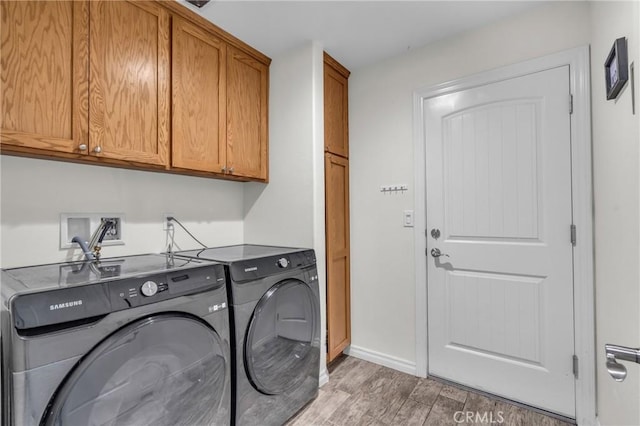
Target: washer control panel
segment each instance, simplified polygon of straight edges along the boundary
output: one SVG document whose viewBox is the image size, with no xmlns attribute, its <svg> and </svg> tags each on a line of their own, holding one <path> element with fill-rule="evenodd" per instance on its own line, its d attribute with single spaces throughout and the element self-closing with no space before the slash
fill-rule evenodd
<svg viewBox="0 0 640 426">
<path fill-rule="evenodd" d="M 181 296 L 210 290 L 224 286 L 225 280 L 223 265 L 215 265 L 204 267 L 181 270 L 169 273 L 151 274 L 145 277 L 127 279 L 114 281 L 106 284 L 110 297 L 113 310 L 125 309 Z"/>
<path fill-rule="evenodd" d="M 223 265 L 206 261 L 201 262 L 187 260 L 178 266 L 166 265 L 167 271 L 157 268 L 145 274 L 144 269 L 129 271 L 130 275 L 120 278 L 121 264 L 101 268 L 97 262 L 77 262 L 69 265 L 63 264 L 43 265 L 48 273 L 52 267 L 61 279 L 74 279 L 82 284 L 57 287 L 51 286 L 42 291 L 17 293 L 8 300 L 13 325 L 21 333 L 32 335 L 52 332 L 41 327 L 54 325 L 60 329 L 77 326 L 74 321 L 82 319 L 92 319 L 114 312 L 145 305 L 153 304 L 175 298 L 207 292 L 205 307 L 211 307 L 211 313 L 227 307 L 226 278 Z M 0 273 L 4 285 L 9 284 L 16 288 L 22 288 L 25 284 L 3 269 Z M 132 269 L 136 266 L 136 259 L 131 259 Z M 120 263 L 130 260 L 125 257 Z M 61 265 L 68 267 L 65 271 Z M 48 279 L 50 275 L 42 275 Z"/>
<path fill-rule="evenodd" d="M 149 281 L 144 282 L 140 290 L 143 296 L 148 297 L 150 297 L 156 294 L 158 290 L 158 285 L 153 281 L 149 280 Z"/>
</svg>

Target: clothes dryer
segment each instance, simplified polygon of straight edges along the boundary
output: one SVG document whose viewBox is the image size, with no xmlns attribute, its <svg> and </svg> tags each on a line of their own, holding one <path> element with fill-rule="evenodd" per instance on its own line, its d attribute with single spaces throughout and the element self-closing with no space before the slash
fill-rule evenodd
<svg viewBox="0 0 640 426">
<path fill-rule="evenodd" d="M 320 364 L 320 303 L 315 254 L 314 250 L 254 245 L 237 245 L 232 246 L 182 252 L 177 255 L 201 259 L 215 260 L 226 264 L 234 339 L 234 417 L 236 425 L 282 425 L 298 411 L 317 396 Z"/>
<path fill-rule="evenodd" d="M 163 255 L 141 255 L 86 262 L 75 262 L 2 270 L 2 386 L 4 425 L 11 425 L 211 425 L 227 425 L 231 423 L 230 333 L 224 269 L 222 265 L 204 260 L 167 258 Z"/>
</svg>

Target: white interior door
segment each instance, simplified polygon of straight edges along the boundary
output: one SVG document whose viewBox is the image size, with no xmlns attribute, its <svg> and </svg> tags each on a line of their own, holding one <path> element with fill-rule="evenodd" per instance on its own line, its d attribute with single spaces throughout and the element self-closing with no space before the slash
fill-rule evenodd
<svg viewBox="0 0 640 426">
<path fill-rule="evenodd" d="M 569 66 L 564 66 L 424 100 L 426 145 L 428 253 L 437 248 L 445 255 L 438 257 L 428 256 L 428 369 L 431 374 L 570 417 L 575 417 L 575 381 L 573 373 L 574 334 L 572 245 L 570 235 L 572 220 L 569 90 Z"/>
</svg>

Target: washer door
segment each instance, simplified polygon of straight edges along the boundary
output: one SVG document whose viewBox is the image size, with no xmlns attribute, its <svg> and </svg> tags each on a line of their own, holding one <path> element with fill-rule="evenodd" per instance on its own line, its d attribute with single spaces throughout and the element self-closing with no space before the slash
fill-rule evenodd
<svg viewBox="0 0 640 426">
<path fill-rule="evenodd" d="M 286 280 L 275 285 L 266 292 L 257 304 L 250 322 L 245 340 L 244 357 L 246 371 L 254 387 L 261 392 L 272 395 L 279 394 L 296 387 L 311 373 L 319 368 L 315 363 L 316 357 L 310 356 L 313 350 L 318 350 L 317 333 L 319 321 L 319 309 L 314 294 L 308 285 L 298 280 Z"/>
<path fill-rule="evenodd" d="M 167 425 L 228 424 L 230 413 L 224 402 L 228 400 L 227 364 L 222 340 L 211 327 L 194 317 L 178 314 L 160 314 L 133 322 L 111 335 L 92 350 L 70 373 L 52 399 L 49 410 L 42 423 L 49 425 Z"/>
</svg>

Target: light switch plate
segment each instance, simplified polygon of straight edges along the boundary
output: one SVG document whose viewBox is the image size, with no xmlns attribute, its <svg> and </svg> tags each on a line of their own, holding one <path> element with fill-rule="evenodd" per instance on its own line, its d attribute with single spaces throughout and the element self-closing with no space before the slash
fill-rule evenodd
<svg viewBox="0 0 640 426">
<path fill-rule="evenodd" d="M 413 227 L 414 225 L 414 211 L 412 210 L 405 210 L 403 213 L 403 226 L 406 227 Z"/>
</svg>

